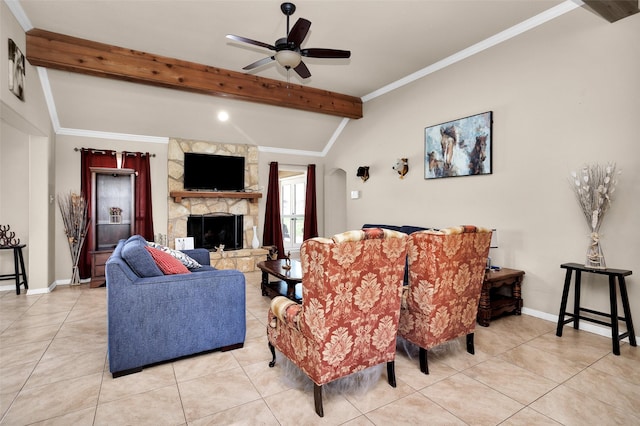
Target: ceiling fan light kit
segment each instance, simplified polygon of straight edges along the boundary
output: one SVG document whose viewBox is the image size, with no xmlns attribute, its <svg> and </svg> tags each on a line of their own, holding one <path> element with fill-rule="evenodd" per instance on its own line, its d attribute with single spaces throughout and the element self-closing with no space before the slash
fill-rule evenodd
<svg viewBox="0 0 640 426">
<path fill-rule="evenodd" d="M 286 68 L 294 68 L 298 66 L 301 61 L 301 57 L 300 53 L 294 51 L 288 50 L 281 50 L 275 54 L 275 60 L 282 66 Z"/>
<path fill-rule="evenodd" d="M 306 65 L 302 60 L 302 56 L 316 58 L 350 58 L 350 51 L 321 48 L 313 48 L 301 49 L 301 45 L 307 35 L 311 25 L 311 22 L 303 18 L 299 18 L 291 29 L 289 27 L 289 17 L 295 12 L 296 8 L 294 4 L 289 2 L 281 3 L 280 9 L 287 17 L 287 28 L 286 37 L 278 39 L 273 45 L 240 36 L 229 34 L 225 37 L 232 40 L 242 42 L 271 50 L 277 52 L 272 56 L 266 57 L 244 67 L 243 70 L 250 70 L 265 65 L 274 61 L 288 70 L 293 68 L 298 75 L 303 78 L 307 78 L 312 75 Z"/>
</svg>

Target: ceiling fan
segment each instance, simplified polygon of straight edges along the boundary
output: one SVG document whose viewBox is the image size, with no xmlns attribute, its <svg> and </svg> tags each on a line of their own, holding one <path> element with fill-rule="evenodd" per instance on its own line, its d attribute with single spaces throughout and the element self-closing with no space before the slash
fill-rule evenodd
<svg viewBox="0 0 640 426">
<path fill-rule="evenodd" d="M 295 12 L 296 7 L 293 3 L 287 2 L 281 4 L 280 9 L 287 17 L 287 33 L 286 37 L 278 39 L 273 45 L 239 36 L 229 34 L 225 36 L 232 40 L 242 42 L 269 49 L 276 52 L 274 55 L 261 59 L 242 68 L 245 70 L 250 70 L 275 61 L 288 70 L 292 68 L 301 78 L 307 78 L 311 76 L 310 71 L 302 60 L 302 57 L 322 58 L 350 58 L 351 51 L 320 48 L 308 48 L 302 49 L 301 45 L 307 35 L 312 22 L 300 17 L 289 31 L 289 17 Z"/>
</svg>

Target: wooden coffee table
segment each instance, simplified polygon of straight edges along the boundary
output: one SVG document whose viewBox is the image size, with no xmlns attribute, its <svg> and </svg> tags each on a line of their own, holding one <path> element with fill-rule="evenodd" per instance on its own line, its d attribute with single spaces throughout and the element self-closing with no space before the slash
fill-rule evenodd
<svg viewBox="0 0 640 426">
<path fill-rule="evenodd" d="M 296 260 L 291 260 L 291 269 L 284 269 L 285 263 L 284 259 L 268 260 L 259 262 L 257 266 L 262 272 L 261 288 L 263 296 L 268 296 L 272 298 L 276 296 L 281 295 L 300 303 L 302 299 L 302 270 L 300 261 Z M 270 275 L 278 279 L 274 281 L 270 281 Z"/>
</svg>

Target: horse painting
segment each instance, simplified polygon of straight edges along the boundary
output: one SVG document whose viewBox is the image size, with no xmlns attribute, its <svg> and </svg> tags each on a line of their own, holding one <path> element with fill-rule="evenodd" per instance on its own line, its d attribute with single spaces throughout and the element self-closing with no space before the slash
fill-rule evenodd
<svg viewBox="0 0 640 426">
<path fill-rule="evenodd" d="M 443 123 L 425 128 L 425 179 L 447 177 L 488 174 L 492 174 L 492 158 L 491 154 L 492 140 L 492 111 L 487 112 Z"/>
</svg>

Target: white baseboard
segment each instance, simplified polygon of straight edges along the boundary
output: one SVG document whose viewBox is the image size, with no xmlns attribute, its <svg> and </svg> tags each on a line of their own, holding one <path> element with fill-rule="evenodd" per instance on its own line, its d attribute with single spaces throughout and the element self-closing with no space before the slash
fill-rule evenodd
<svg viewBox="0 0 640 426">
<path fill-rule="evenodd" d="M 35 288 L 37 289 L 30 288 L 26 290 L 26 295 L 30 295 L 45 294 L 50 293 L 59 285 L 68 285 L 71 283 L 71 279 L 64 279 L 62 280 L 57 280 L 51 283 L 48 287 L 44 288 Z M 15 291 L 15 283 L 11 285 L 4 285 L 0 286 L 0 292 L 5 291 Z M 86 279 L 82 279 L 80 283 L 88 283 L 92 279 L 88 278 Z M 21 286 L 21 294 L 25 294 L 25 289 Z"/>
<path fill-rule="evenodd" d="M 611 338 L 611 328 L 602 326 L 594 325 L 590 323 L 583 321 L 579 321 L 579 330 L 581 330 L 589 332 L 606 337 Z M 522 307 L 522 314 L 528 315 L 549 321 L 557 324 L 558 320 L 558 315 L 553 315 L 545 312 L 539 311 L 533 309 Z M 629 342 L 628 338 L 626 338 L 621 341 Z M 640 337 L 636 336 L 636 341 L 640 341 Z"/>
<path fill-rule="evenodd" d="M 49 287 L 45 288 L 40 288 L 36 289 L 30 288 L 26 290 L 21 285 L 21 295 L 24 294 L 28 295 L 43 294 L 50 293 L 56 287 L 56 283 L 54 281 Z M 11 285 L 6 285 L 0 286 L 0 291 L 15 291 L 15 284 Z"/>
</svg>

